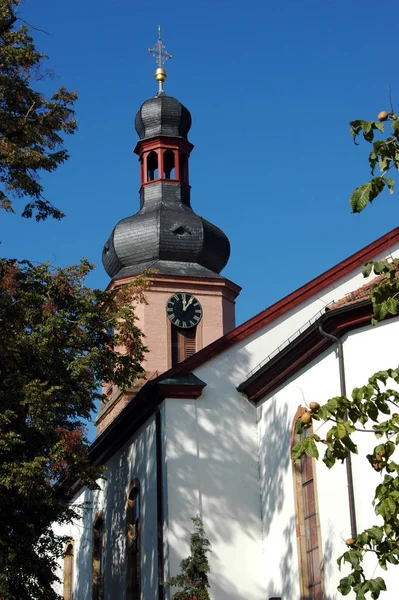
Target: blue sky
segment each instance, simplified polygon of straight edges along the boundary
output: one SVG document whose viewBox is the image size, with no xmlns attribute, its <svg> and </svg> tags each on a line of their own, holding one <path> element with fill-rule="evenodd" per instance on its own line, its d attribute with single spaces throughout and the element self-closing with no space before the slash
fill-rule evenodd
<svg viewBox="0 0 399 600">
<path fill-rule="evenodd" d="M 44 85 L 47 93 L 62 85 L 79 92 L 77 111 L 79 131 L 65 143 L 72 158 L 54 174 L 43 177 L 46 197 L 68 214 L 63 222 L 24 220 L 19 216 L 1 215 L 1 255 L 67 265 L 84 256 L 99 266 L 88 282 L 93 286 L 105 287 L 109 280 L 101 265 L 101 248 L 118 220 L 138 210 L 139 169 L 136 156 L 132 152 L 137 140 L 133 122 L 141 102 L 156 94 L 155 62 L 146 50 L 156 42 L 158 21 L 162 26 L 164 41 L 173 58 L 167 65 L 166 92 L 178 98 L 192 112 L 193 122 L 190 139 L 195 146 L 190 165 L 193 209 L 226 231 L 233 250 L 224 275 L 243 287 L 237 306 L 238 324 L 396 226 L 399 214 L 399 190 L 392 198 L 387 194 L 361 215 L 351 215 L 348 202 L 351 190 L 368 179 L 367 146 L 355 147 L 350 138 L 348 122 L 354 118 L 375 119 L 380 110 L 389 109 L 387 86 L 391 84 L 394 106 L 399 103 L 399 84 L 396 71 L 398 40 L 392 25 L 399 17 L 398 1 L 344 0 L 204 0 L 200 1 L 72 0 L 57 3 L 51 0 L 25 0 L 20 16 L 51 35 L 33 32 L 39 48 L 50 56 L 48 64 L 57 75 Z"/>
</svg>

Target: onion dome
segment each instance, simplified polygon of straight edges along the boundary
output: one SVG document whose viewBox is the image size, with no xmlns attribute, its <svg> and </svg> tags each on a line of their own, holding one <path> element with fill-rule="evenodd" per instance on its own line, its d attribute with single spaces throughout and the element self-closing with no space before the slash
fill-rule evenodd
<svg viewBox="0 0 399 600">
<path fill-rule="evenodd" d="M 175 275 L 216 277 L 227 263 L 230 253 L 230 245 L 228 239 L 220 229 L 196 214 L 187 203 L 189 199 L 179 185 L 160 182 L 144 190 L 145 193 L 151 191 L 151 199 L 145 197 L 142 209 L 135 215 L 121 220 L 114 229 L 103 250 L 103 264 L 109 276 L 117 279 L 141 273 L 150 267 L 161 273 Z"/>
<path fill-rule="evenodd" d="M 159 95 L 144 102 L 136 115 L 135 122 L 135 128 L 140 140 L 158 136 L 179 137 L 186 139 L 191 126 L 191 115 L 187 108 L 174 98 L 166 95 Z"/>
</svg>

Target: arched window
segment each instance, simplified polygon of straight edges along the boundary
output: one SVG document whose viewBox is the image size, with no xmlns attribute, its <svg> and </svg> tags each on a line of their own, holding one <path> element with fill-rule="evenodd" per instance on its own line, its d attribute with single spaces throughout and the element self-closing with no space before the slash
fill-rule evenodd
<svg viewBox="0 0 399 600">
<path fill-rule="evenodd" d="M 306 455 L 302 455 L 301 459 L 293 462 L 294 488 L 296 507 L 297 541 L 300 576 L 301 597 L 310 600 L 324 600 L 324 585 L 323 578 L 319 521 L 319 515 L 314 473 L 314 459 Z M 309 434 L 311 430 L 307 429 L 301 436 L 295 433 L 295 426 L 305 409 L 300 408 L 294 418 L 292 442 L 296 443 Z"/>
<path fill-rule="evenodd" d="M 175 179 L 175 156 L 173 151 L 169 149 L 165 151 L 163 159 L 164 165 L 164 178 L 167 179 Z"/>
<path fill-rule="evenodd" d="M 141 525 L 140 492 L 140 486 L 139 481 L 135 479 L 130 489 L 128 494 L 126 516 L 126 551 L 127 555 L 126 586 L 126 600 L 140 600 L 141 596 L 141 569 L 140 536 Z"/>
<path fill-rule="evenodd" d="M 63 583 L 63 600 L 73 600 L 73 578 L 74 570 L 73 572 L 74 562 L 74 544 L 72 539 L 67 543 L 64 554 Z"/>
<path fill-rule="evenodd" d="M 157 179 L 158 179 L 158 156 L 156 152 L 152 151 L 147 157 L 147 181 L 153 181 Z"/>
<path fill-rule="evenodd" d="M 105 526 L 103 514 L 101 512 L 95 520 L 93 527 L 93 542 L 92 565 L 92 600 L 103 600 L 104 596 L 104 557 L 105 549 L 104 540 Z"/>
</svg>

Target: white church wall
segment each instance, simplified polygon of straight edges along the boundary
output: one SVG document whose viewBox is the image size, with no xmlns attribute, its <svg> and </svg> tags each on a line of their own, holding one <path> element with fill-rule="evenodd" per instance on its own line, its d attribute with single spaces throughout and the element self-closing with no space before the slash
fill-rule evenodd
<svg viewBox="0 0 399 600">
<path fill-rule="evenodd" d="M 263 513 L 264 555 L 263 559 L 269 573 L 268 594 L 290 598 L 299 597 L 297 547 L 296 537 L 292 464 L 290 458 L 290 440 L 292 423 L 298 407 L 307 405 L 312 401 L 323 403 L 340 392 L 338 361 L 335 348 L 331 348 L 260 404 L 258 410 L 260 445 L 260 467 Z M 351 536 L 347 488 L 346 470 L 344 465 L 338 464 L 330 471 L 321 461 L 315 461 L 316 481 L 320 514 L 321 537 L 325 576 L 326 600 L 335 600 L 340 597 L 336 589 L 342 574 L 338 571 L 336 560 L 346 549 L 344 541 Z M 354 387 L 366 384 L 368 377 L 378 370 L 398 364 L 399 353 L 394 342 L 399 336 L 399 320 L 391 320 L 374 328 L 370 325 L 343 338 L 346 376 L 348 395 Z M 365 456 L 376 443 L 369 434 L 359 433 L 356 440 L 359 445 L 359 457 L 353 456 L 355 498 L 359 531 L 378 522 L 371 505 L 374 490 L 381 478 L 379 474 L 373 473 Z M 396 598 L 397 570 L 391 569 L 386 573 L 377 567 L 375 559 L 371 557 L 366 564 L 368 576 L 384 576 L 389 591 L 384 596 L 388 600 Z M 322 438 L 327 426 L 320 427 L 316 422 L 315 429 Z"/>
<path fill-rule="evenodd" d="M 208 384 L 198 401 L 185 401 L 184 409 L 181 400 L 168 400 L 165 416 L 168 445 L 167 453 L 169 530 L 169 554 L 171 573 L 177 572 L 180 559 L 187 554 L 191 518 L 197 510 L 203 512 L 206 526 L 208 516 L 204 507 L 209 506 L 212 516 L 206 530 L 211 532 L 212 541 L 222 559 L 219 564 L 214 553 L 213 562 L 212 589 L 217 600 L 227 598 L 243 598 L 250 593 L 252 597 L 264 597 L 264 587 L 267 592 L 266 597 L 278 596 L 279 589 L 285 592 L 284 597 L 299 595 L 295 529 L 293 506 L 293 481 L 289 451 L 291 424 L 298 405 L 304 403 L 300 389 L 290 389 L 288 396 L 283 402 L 273 402 L 260 409 L 259 426 L 260 448 L 253 435 L 252 405 L 236 391 L 236 387 L 246 378 L 248 373 L 329 303 L 338 300 L 366 283 L 359 268 L 323 290 L 319 295 L 308 300 L 195 370 L 195 374 Z M 211 464 L 207 451 L 201 459 L 202 448 L 211 448 L 216 437 L 218 451 L 226 445 L 238 446 L 240 451 L 236 466 L 238 481 L 244 472 L 244 479 L 251 478 L 251 483 L 245 482 L 245 491 L 226 488 L 229 470 L 234 460 L 233 452 L 224 452 L 228 460 L 219 464 L 225 468 L 222 477 L 216 468 L 218 452 Z M 319 380 L 323 385 L 320 390 L 312 378 L 308 385 L 324 400 L 339 392 L 339 379 L 330 376 L 336 372 L 335 355 L 331 350 L 330 362 L 324 362 Z M 332 557 L 334 545 L 342 548 L 341 535 L 336 533 L 334 522 L 327 516 L 322 523 L 326 572 L 337 573 Z M 263 546 L 263 555 L 259 554 L 257 547 L 258 539 L 256 520 L 247 512 L 242 524 L 240 511 L 256 504 L 261 493 L 263 535 L 268 542 Z M 345 468 L 338 466 L 319 494 L 322 502 L 331 503 L 331 489 L 346 489 Z M 250 457 L 257 463 L 256 447 L 260 455 L 261 485 L 255 492 L 253 470 L 244 466 Z M 345 494 L 333 503 L 345 521 L 350 522 Z M 223 504 L 227 489 L 233 495 L 236 514 Z M 399 253 L 394 247 L 376 257 L 375 261 Z M 250 542 L 247 549 L 241 552 L 243 534 L 248 530 Z M 199 440 L 199 427 L 205 433 L 209 428 L 209 439 Z M 223 524 L 225 541 L 217 534 L 219 523 Z M 232 426 L 223 424 L 231 418 L 242 419 Z M 177 465 L 187 460 L 187 471 Z M 330 586 L 334 592 L 338 580 L 337 576 Z M 220 495 L 220 511 L 214 509 Z M 247 434 L 243 436 L 239 428 L 247 428 Z M 188 471 L 190 484 L 183 480 Z M 225 491 L 221 494 L 217 490 L 218 485 Z M 247 568 L 246 560 L 252 564 Z"/>
<path fill-rule="evenodd" d="M 198 376 L 202 376 L 208 384 L 199 400 L 166 400 L 164 417 L 166 446 L 168 524 L 167 540 L 170 574 L 178 573 L 180 560 L 189 554 L 189 536 L 193 529 L 191 518 L 200 513 L 203 518 L 206 533 L 212 545 L 210 582 L 212 600 L 265 600 L 265 591 L 261 581 L 260 560 L 262 548 L 255 409 L 246 399 L 240 397 L 225 374 L 204 369 L 198 370 Z"/>
<path fill-rule="evenodd" d="M 56 529 L 57 533 L 61 533 L 72 538 L 75 546 L 74 585 L 74 600 L 91 600 L 92 558 L 92 538 L 94 521 L 99 512 L 103 510 L 105 522 L 105 545 L 104 600 L 124 600 L 126 584 L 125 561 L 126 510 L 127 494 L 130 485 L 136 477 L 140 482 L 141 492 L 141 546 L 142 588 L 143 600 L 153 600 L 158 597 L 157 564 L 157 509 L 155 420 L 153 416 L 127 443 L 118 450 L 106 464 L 104 479 L 99 480 L 100 490 L 91 491 L 86 488 L 81 489 L 73 503 L 82 506 L 82 518 L 72 525 Z M 62 594 L 62 584 L 57 591 Z"/>
</svg>

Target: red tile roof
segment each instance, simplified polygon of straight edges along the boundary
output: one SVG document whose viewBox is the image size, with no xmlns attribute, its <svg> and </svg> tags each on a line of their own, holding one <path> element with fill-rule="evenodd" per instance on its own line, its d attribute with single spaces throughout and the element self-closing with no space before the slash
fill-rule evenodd
<svg viewBox="0 0 399 600">
<path fill-rule="evenodd" d="M 349 293 L 342 298 L 335 302 L 334 302 L 327 307 L 326 310 L 335 310 L 342 307 L 360 302 L 365 300 L 370 297 L 370 291 L 373 285 L 374 285 L 383 279 L 383 276 L 378 276 L 369 281 L 364 285 L 356 290 Z"/>
</svg>

